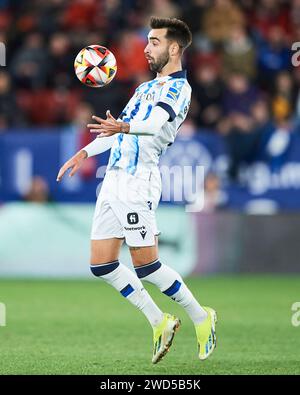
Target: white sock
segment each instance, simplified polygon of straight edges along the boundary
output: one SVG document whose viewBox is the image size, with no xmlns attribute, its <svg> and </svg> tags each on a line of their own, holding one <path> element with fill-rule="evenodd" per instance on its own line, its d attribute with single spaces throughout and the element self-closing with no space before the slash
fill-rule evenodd
<svg viewBox="0 0 300 395">
<path fill-rule="evenodd" d="M 199 324 L 205 320 L 207 316 L 207 312 L 202 308 L 184 282 L 180 275 L 173 269 L 163 264 L 158 259 L 152 263 L 135 268 L 137 274 L 140 279 L 147 281 L 155 285 L 165 294 L 182 306 L 195 324 Z"/>
<path fill-rule="evenodd" d="M 90 266 L 92 273 L 96 276 L 101 278 L 112 286 L 141 311 L 142 311 L 152 326 L 158 325 L 163 319 L 163 313 L 155 303 L 149 294 L 144 288 L 142 283 L 136 275 L 125 266 L 119 263 L 119 261 L 115 261 L 107 264 L 95 265 Z"/>
</svg>

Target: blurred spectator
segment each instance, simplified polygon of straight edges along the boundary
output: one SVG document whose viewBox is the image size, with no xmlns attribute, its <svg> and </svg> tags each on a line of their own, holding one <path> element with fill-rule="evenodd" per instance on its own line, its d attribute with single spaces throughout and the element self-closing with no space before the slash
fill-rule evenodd
<svg viewBox="0 0 300 395">
<path fill-rule="evenodd" d="M 209 213 L 217 211 L 220 208 L 226 203 L 226 196 L 225 192 L 221 188 L 221 182 L 218 176 L 214 173 L 211 172 L 206 175 L 204 183 L 204 205 L 201 211 L 205 213 Z"/>
<path fill-rule="evenodd" d="M 238 175 L 238 171 L 240 164 L 251 160 L 255 153 L 258 139 L 258 132 L 255 120 L 253 116 L 253 108 L 255 111 L 255 106 L 260 98 L 257 89 L 249 84 L 249 81 L 245 75 L 236 73 L 230 76 L 228 82 L 228 86 L 224 93 L 224 104 L 225 116 L 220 122 L 218 126 L 219 130 L 226 138 L 231 159 L 229 174 L 232 179 L 236 179 Z"/>
<path fill-rule="evenodd" d="M 126 102 L 134 92 L 132 89 L 132 84 L 120 82 L 115 80 L 107 86 L 100 89 L 92 89 L 84 87 L 81 98 L 83 102 L 89 103 L 94 110 L 95 113 L 100 116 L 105 117 L 106 110 L 110 110 L 111 114 L 116 118 L 120 114 L 123 109 Z"/>
<path fill-rule="evenodd" d="M 299 39 L 299 34 L 296 34 L 299 32 L 300 24 L 300 0 L 292 0 L 291 3 L 292 3 L 291 6 L 290 13 L 289 15 L 292 27 L 292 37 Z"/>
<path fill-rule="evenodd" d="M 43 89 L 32 92 L 25 91 L 23 90 L 18 92 L 18 102 L 25 114 L 28 123 L 40 126 L 63 125 L 71 123 L 78 105 L 79 105 L 80 95 L 76 92 L 71 90 L 67 90 L 62 87 L 57 89 Z"/>
<path fill-rule="evenodd" d="M 264 131 L 273 129 L 273 121 L 272 121 L 269 107 L 268 102 L 264 99 L 261 98 L 255 102 L 251 109 L 251 113 L 253 120 L 253 132 L 259 135 L 261 135 Z"/>
<path fill-rule="evenodd" d="M 130 30 L 125 30 L 119 36 L 115 46 L 112 47 L 112 51 L 118 60 L 118 70 L 117 74 L 116 79 L 123 82 L 132 83 L 137 79 L 139 74 L 147 73 L 149 69 L 145 57 L 144 53 L 144 49 L 146 44 L 134 31 Z"/>
<path fill-rule="evenodd" d="M 203 196 L 199 195 L 193 203 L 186 206 L 189 211 L 194 212 L 211 213 L 223 208 L 227 202 L 227 197 L 226 192 L 222 190 L 221 185 L 221 181 L 217 174 L 213 173 L 214 172 L 210 172 L 205 176 L 203 188 Z"/>
<path fill-rule="evenodd" d="M 258 99 L 252 106 L 250 116 L 245 119 L 242 115 L 239 122 L 232 123 L 230 131 L 226 137 L 228 147 L 231 160 L 229 168 L 229 175 L 233 180 L 237 180 L 239 171 L 242 165 L 249 164 L 258 156 L 261 144 L 264 138 L 264 133 L 269 133 L 274 130 L 274 125 L 271 119 L 270 113 L 267 102 L 262 99 Z"/>
<path fill-rule="evenodd" d="M 93 108 L 89 103 L 85 102 L 81 102 L 76 112 L 73 120 L 73 124 L 79 131 L 79 148 L 81 148 L 90 143 L 96 136 L 90 132 L 86 125 L 91 122 L 92 120 L 92 116 L 96 113 L 95 112 Z"/>
<path fill-rule="evenodd" d="M 125 14 L 127 18 L 128 16 L 128 9 L 124 8 L 124 3 L 126 4 L 127 3 L 120 0 L 105 0 L 103 10 L 106 16 L 105 21 L 105 27 L 112 30 L 114 32 L 118 31 L 121 27 L 122 31 L 126 26 L 125 19 Z M 131 16 L 128 17 L 131 19 Z"/>
<path fill-rule="evenodd" d="M 90 133 L 89 129 L 87 128 L 87 124 L 90 123 L 95 112 L 92 106 L 88 103 L 82 102 L 78 108 L 75 115 L 73 124 L 78 131 L 78 150 L 82 148 L 88 144 L 96 138 L 95 134 Z M 84 161 L 79 173 L 83 179 L 88 179 L 94 177 L 97 167 L 97 157 L 91 157 Z"/>
<path fill-rule="evenodd" d="M 150 6 L 148 10 L 148 14 L 153 15 L 157 15 L 161 17 L 174 18 L 178 17 L 179 15 L 179 9 L 175 2 L 173 2 L 169 0 L 153 0 L 150 2 Z M 148 23 L 148 20 L 145 22 Z"/>
<path fill-rule="evenodd" d="M 46 79 L 48 62 L 48 53 L 45 49 L 43 36 L 39 33 L 35 32 L 29 34 L 26 38 L 23 44 L 17 51 L 11 62 L 11 69 L 15 84 L 20 88 L 35 89 L 44 87 Z"/>
<path fill-rule="evenodd" d="M 194 117 L 198 126 L 198 127 L 209 128 L 215 128 L 223 113 L 222 105 L 223 95 L 223 84 L 219 76 L 219 66 L 217 61 L 213 62 L 208 59 L 206 61 L 200 60 L 198 68 L 194 71 L 193 94 Z"/>
<path fill-rule="evenodd" d="M 71 51 L 71 45 L 70 40 L 67 34 L 59 32 L 52 35 L 50 40 L 49 47 L 48 74 L 48 85 L 58 87 L 69 87 L 74 80 L 74 70 L 73 66 L 74 60 L 74 55 Z"/>
<path fill-rule="evenodd" d="M 293 81 L 296 92 L 295 106 L 294 117 L 295 123 L 295 127 L 297 127 L 299 131 L 300 129 L 300 69 L 299 67 L 295 69 L 293 75 Z"/>
<path fill-rule="evenodd" d="M 42 203 L 48 202 L 51 201 L 49 193 L 49 187 L 46 180 L 43 177 L 39 176 L 34 176 L 31 183 L 30 187 L 28 191 L 24 196 L 24 200 L 29 202 Z"/>
<path fill-rule="evenodd" d="M 53 34 L 54 34 L 59 30 L 63 20 L 64 10 L 67 4 L 67 0 L 40 0 L 36 6 L 39 7 L 39 11 L 38 15 L 37 26 L 38 30 L 44 34 L 48 37 Z"/>
<path fill-rule="evenodd" d="M 268 38 L 268 40 L 263 42 L 263 44 L 258 48 L 258 52 L 259 78 L 259 82 L 265 89 L 270 90 L 274 82 L 275 77 L 278 72 L 291 69 L 291 56 L 292 56 L 290 48 L 286 42 L 286 37 L 282 28 L 278 26 L 270 27 Z"/>
<path fill-rule="evenodd" d="M 297 93 L 294 84 L 293 86 L 292 75 L 287 72 L 282 72 L 277 75 L 275 82 L 275 89 L 273 93 L 272 102 L 272 107 L 274 118 L 278 121 L 290 118 L 294 112 L 294 108 L 296 101 L 296 97 Z"/>
<path fill-rule="evenodd" d="M 17 105 L 13 92 L 11 84 L 11 79 L 9 75 L 6 71 L 1 70 L 0 73 L 0 131 L 9 127 L 14 126 L 20 124 L 22 119 L 22 115 Z"/>
<path fill-rule="evenodd" d="M 62 23 L 65 28 L 71 29 L 84 28 L 88 30 L 92 27 L 96 27 L 101 21 L 97 18 L 98 7 L 102 7 L 102 3 L 95 0 L 73 0 L 70 2 L 68 2 L 68 5 L 64 13 L 63 17 L 63 21 Z"/>
<path fill-rule="evenodd" d="M 255 85 L 251 85 L 249 80 L 245 74 L 236 72 L 231 74 L 226 82 L 227 86 L 224 92 L 224 97 L 223 101 L 224 111 L 225 115 L 230 116 L 234 116 L 237 114 L 249 115 L 251 111 L 251 108 L 258 99 L 259 95 L 258 91 Z"/>
<path fill-rule="evenodd" d="M 218 43 L 222 43 L 229 38 L 230 32 L 233 26 L 239 25 L 244 27 L 245 23 L 245 18 L 242 12 L 235 2 L 228 0 L 214 0 L 212 6 L 208 8 L 204 15 L 203 19 L 203 23 L 204 33 L 214 42 Z"/>
<path fill-rule="evenodd" d="M 232 27 L 227 40 L 225 43 L 223 50 L 223 73 L 226 79 L 226 77 L 235 72 L 244 73 L 248 78 L 253 80 L 256 75 L 256 55 L 254 46 L 251 40 L 247 34 L 245 28 L 240 25 L 234 25 Z"/>
<path fill-rule="evenodd" d="M 6 9 L 2 6 L 5 6 L 5 4 L 1 6 L 0 13 L 0 31 L 8 29 L 12 21 L 12 16 L 8 9 Z"/>
<path fill-rule="evenodd" d="M 287 4 L 284 4 L 284 2 L 276 0 L 262 0 L 255 2 L 255 7 L 251 16 L 249 22 L 258 40 L 268 40 L 273 29 L 274 28 L 278 28 L 282 33 L 287 35 L 290 31 L 289 14 Z"/>
<path fill-rule="evenodd" d="M 187 4 L 183 12 L 182 18 L 188 25 L 190 29 L 193 34 L 197 34 L 199 31 L 203 29 L 203 16 L 207 7 L 209 4 L 209 0 L 191 0 L 191 4 Z"/>
</svg>

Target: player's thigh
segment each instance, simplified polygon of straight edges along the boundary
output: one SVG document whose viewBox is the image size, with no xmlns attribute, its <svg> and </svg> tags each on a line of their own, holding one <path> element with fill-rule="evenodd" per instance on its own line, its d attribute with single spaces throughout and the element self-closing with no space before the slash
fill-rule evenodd
<svg viewBox="0 0 300 395">
<path fill-rule="evenodd" d="M 111 239 L 91 240 L 91 263 L 96 265 L 108 263 L 119 259 L 120 250 L 123 243 L 123 239 L 115 238 L 109 238 Z"/>
<path fill-rule="evenodd" d="M 133 264 L 135 267 L 144 265 L 152 262 L 158 259 L 158 238 L 156 235 L 155 240 L 155 245 L 153 246 L 139 247 L 130 247 L 130 252 Z"/>
</svg>

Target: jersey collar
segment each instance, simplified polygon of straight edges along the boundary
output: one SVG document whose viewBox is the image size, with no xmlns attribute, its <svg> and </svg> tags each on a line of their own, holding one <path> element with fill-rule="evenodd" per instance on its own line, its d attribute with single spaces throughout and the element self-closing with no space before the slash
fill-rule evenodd
<svg viewBox="0 0 300 395">
<path fill-rule="evenodd" d="M 169 74 L 169 77 L 176 78 L 186 78 L 186 74 L 187 74 L 186 70 L 182 70 Z"/>
<path fill-rule="evenodd" d="M 187 74 L 186 70 L 181 70 L 170 74 L 166 76 L 161 77 L 157 77 L 154 79 L 161 81 L 168 80 L 170 78 L 184 78 L 186 79 Z"/>
</svg>

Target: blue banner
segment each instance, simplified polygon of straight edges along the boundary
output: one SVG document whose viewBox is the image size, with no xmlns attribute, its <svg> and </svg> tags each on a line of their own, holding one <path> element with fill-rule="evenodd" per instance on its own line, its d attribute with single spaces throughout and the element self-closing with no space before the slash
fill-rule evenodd
<svg viewBox="0 0 300 395">
<path fill-rule="evenodd" d="M 222 196 L 222 207 L 256 212 L 255 208 L 260 207 L 269 211 L 281 209 L 300 209 L 300 134 L 279 130 L 265 131 L 261 136 L 260 143 L 254 159 L 251 163 L 243 164 L 240 168 L 238 176 L 238 182 L 230 182 L 227 177 L 229 160 L 228 151 L 225 140 L 218 134 L 202 132 L 194 137 L 184 138 L 179 135 L 174 143 L 161 158 L 160 166 L 169 168 L 189 166 L 195 174 L 196 166 L 204 166 L 204 176 L 210 173 L 216 175 L 220 181 Z M 30 187 L 33 177 L 40 176 L 47 182 L 50 192 L 50 200 L 64 202 L 95 202 L 96 194 L 105 172 L 105 166 L 108 160 L 109 151 L 98 156 L 89 159 L 86 166 L 77 174 L 73 178 L 65 177 L 61 183 L 56 183 L 56 176 L 61 165 L 67 160 L 80 148 L 78 130 L 71 128 L 66 129 L 36 130 L 12 130 L 5 134 L 0 135 L 0 201 L 23 200 Z M 194 182 L 191 178 L 186 177 L 183 185 L 176 181 L 172 185 L 173 189 L 187 188 L 187 184 Z M 171 203 L 182 204 L 191 203 L 184 199 L 179 202 L 174 200 L 172 191 L 170 198 Z"/>
<path fill-rule="evenodd" d="M 79 149 L 78 132 L 71 128 L 63 130 L 51 129 L 52 130 L 38 129 L 33 131 L 15 130 L 0 136 L 0 201 L 15 200 L 23 200 L 30 188 L 33 178 L 37 176 L 42 177 L 48 185 L 49 189 L 49 200 L 54 201 L 87 202 L 96 200 L 96 190 L 102 178 L 96 178 L 97 168 L 106 164 L 108 159 L 108 152 L 88 160 L 93 162 L 92 170 L 88 172 L 81 171 L 72 178 L 64 177 L 63 181 L 59 183 L 56 182 L 56 177 L 60 167 L 67 160 Z"/>
<path fill-rule="evenodd" d="M 299 133 L 290 131 L 285 129 L 274 129 L 262 133 L 259 146 L 255 157 L 252 162 L 242 165 L 239 172 L 238 183 L 229 185 L 227 189 L 229 207 L 241 209 L 251 212 L 260 211 L 260 209 L 271 213 L 275 211 L 284 209 L 293 210 L 300 208 L 300 137 Z"/>
</svg>

